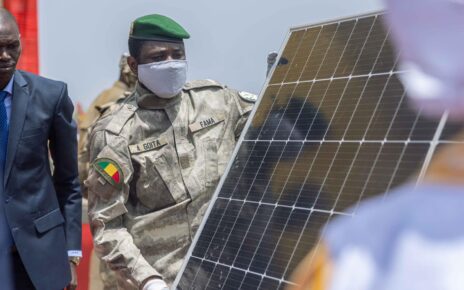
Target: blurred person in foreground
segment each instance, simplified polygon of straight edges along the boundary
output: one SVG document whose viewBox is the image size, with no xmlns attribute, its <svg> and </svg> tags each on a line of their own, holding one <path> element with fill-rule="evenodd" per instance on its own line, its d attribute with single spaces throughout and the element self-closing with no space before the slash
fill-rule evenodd
<svg viewBox="0 0 464 290">
<path fill-rule="evenodd" d="M 423 180 L 418 184 L 407 184 L 392 191 L 384 201 L 382 197 L 362 202 L 355 216 L 339 218 L 329 224 L 323 232 L 322 241 L 306 258 L 294 273 L 293 280 L 297 285 L 288 289 L 333 290 L 444 290 L 464 289 L 464 228 L 462 224 L 464 217 L 464 143 L 447 144 L 439 150 L 430 164 Z M 389 12 L 386 19 L 392 29 L 393 39 L 401 53 L 401 66 L 408 71 L 401 76 L 413 105 L 432 117 L 441 118 L 446 110 L 445 116 L 463 122 L 464 116 L 464 2 L 447 0 L 388 0 Z"/>
<path fill-rule="evenodd" d="M 151 290 L 166 289 L 173 281 L 182 263 L 220 178 L 223 173 L 257 96 L 230 89 L 212 80 L 186 82 L 187 64 L 184 40 L 191 37 L 180 24 L 165 16 L 154 14 L 137 18 L 132 24 L 129 39 L 129 65 L 138 78 L 135 91 L 113 112 L 97 121 L 90 134 L 90 153 L 91 167 L 86 181 L 89 191 L 89 214 L 97 254 L 117 275 L 118 288 Z"/>
<path fill-rule="evenodd" d="M 6 9 L 0 9 L 0 108 L 0 199 L 0 289 L 5 290 L 23 290 L 76 289 L 77 283 L 76 268 L 81 256 L 81 194 L 79 186 L 77 163 L 77 132 L 73 117 L 73 106 L 67 92 L 66 84 L 41 77 L 16 69 L 16 65 L 21 53 L 21 41 L 17 24 L 12 15 Z M 50 171 L 49 153 L 54 164 L 54 171 Z"/>
</svg>

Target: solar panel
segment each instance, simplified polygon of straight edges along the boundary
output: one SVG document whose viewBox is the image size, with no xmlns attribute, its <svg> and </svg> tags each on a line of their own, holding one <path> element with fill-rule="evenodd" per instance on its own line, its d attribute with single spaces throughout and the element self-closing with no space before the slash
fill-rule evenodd
<svg viewBox="0 0 464 290">
<path fill-rule="evenodd" d="M 356 205 L 364 198 L 385 193 L 405 181 L 419 181 L 438 145 L 451 140 L 450 135 L 460 129 L 446 120 L 446 114 L 441 120 L 431 121 L 408 107 L 404 89 L 398 79 L 397 59 L 388 38 L 389 30 L 382 25 L 381 14 L 373 14 L 323 24 L 292 29 L 279 57 L 289 60 L 274 69 L 225 175 L 220 182 L 205 219 L 190 250 L 183 268 L 176 281 L 177 289 L 283 289 L 288 284 L 291 273 L 308 251 L 317 244 L 321 228 L 336 215 L 356 215 Z"/>
</svg>

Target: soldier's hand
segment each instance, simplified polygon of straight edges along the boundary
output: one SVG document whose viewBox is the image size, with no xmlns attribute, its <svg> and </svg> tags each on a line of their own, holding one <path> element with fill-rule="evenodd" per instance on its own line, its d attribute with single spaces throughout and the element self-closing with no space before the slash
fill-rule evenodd
<svg viewBox="0 0 464 290">
<path fill-rule="evenodd" d="M 77 275 L 77 267 L 74 263 L 70 262 L 69 261 L 71 272 L 71 280 L 69 284 L 66 288 L 66 290 L 76 290 L 77 288 L 77 282 L 78 284 Z"/>
<path fill-rule="evenodd" d="M 157 278 L 149 280 L 145 285 L 144 284 L 143 290 L 169 290 L 169 288 L 165 282 L 161 279 Z"/>
</svg>

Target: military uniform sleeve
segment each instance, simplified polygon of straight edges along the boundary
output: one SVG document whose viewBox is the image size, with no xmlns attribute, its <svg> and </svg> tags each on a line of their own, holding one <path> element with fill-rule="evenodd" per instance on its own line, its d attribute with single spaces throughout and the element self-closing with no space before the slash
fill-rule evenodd
<svg viewBox="0 0 464 290">
<path fill-rule="evenodd" d="M 85 199 L 88 195 L 86 186 L 84 182 L 87 178 L 88 177 L 89 163 L 89 142 L 88 138 L 89 134 L 88 133 L 89 129 L 85 129 L 85 131 L 85 132 L 81 132 L 80 137 L 79 143 L 80 143 L 78 154 L 78 161 L 79 179 L 81 187 L 82 194 Z M 83 131 L 84 129 L 81 128 L 81 131 Z"/>
<path fill-rule="evenodd" d="M 228 89 L 228 92 L 233 99 L 235 107 L 238 113 L 235 127 L 234 131 L 236 139 L 239 138 L 244 127 L 253 108 L 255 101 L 256 103 L 257 96 L 250 93 L 244 92 L 238 92 L 234 90 Z"/>
<path fill-rule="evenodd" d="M 120 106 L 120 104 L 116 102 L 110 102 L 101 106 L 100 116 L 99 114 L 94 121 L 90 124 L 90 120 L 86 114 L 85 121 L 85 125 L 81 128 L 79 144 L 78 158 L 79 178 L 81 186 L 82 193 L 84 198 L 87 198 L 88 194 L 87 186 L 86 186 L 84 181 L 88 178 L 90 159 L 90 142 L 89 137 L 94 127 L 99 119 L 106 116 L 114 110 Z M 123 99 L 121 97 L 118 101 Z"/>
<path fill-rule="evenodd" d="M 129 182 L 132 177 L 133 171 L 126 142 L 121 137 L 113 137 L 109 140 L 105 140 L 109 135 L 103 131 L 92 133 L 90 144 L 90 157 L 91 163 L 88 177 L 86 181 L 89 191 L 89 217 L 93 234 L 96 253 L 102 260 L 108 264 L 109 268 L 116 272 L 120 281 L 123 281 L 139 289 L 147 278 L 161 276 L 144 258 L 135 244 L 131 235 L 123 224 L 123 218 L 127 211 L 125 205 L 127 201 L 129 190 Z"/>
</svg>

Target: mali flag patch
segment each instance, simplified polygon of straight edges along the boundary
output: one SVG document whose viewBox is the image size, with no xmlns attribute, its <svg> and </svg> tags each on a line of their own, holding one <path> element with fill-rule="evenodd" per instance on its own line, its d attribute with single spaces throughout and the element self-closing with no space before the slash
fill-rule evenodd
<svg viewBox="0 0 464 290">
<path fill-rule="evenodd" d="M 93 165 L 96 171 L 108 182 L 112 185 L 118 188 L 122 188 L 122 183 L 124 179 L 123 172 L 121 168 L 117 162 L 111 159 L 107 158 L 99 158 L 94 161 Z"/>
</svg>

